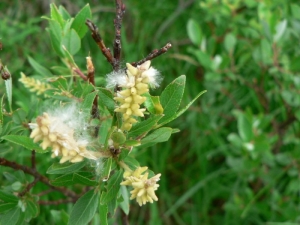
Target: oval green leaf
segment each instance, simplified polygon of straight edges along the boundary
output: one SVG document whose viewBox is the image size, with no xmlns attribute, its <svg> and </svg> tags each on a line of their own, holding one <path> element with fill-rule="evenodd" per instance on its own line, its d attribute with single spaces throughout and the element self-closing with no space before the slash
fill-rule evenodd
<svg viewBox="0 0 300 225">
<path fill-rule="evenodd" d="M 70 218 L 68 222 L 68 225 L 83 225 L 88 224 L 95 214 L 99 201 L 99 192 L 94 190 L 90 190 L 81 197 L 79 199 L 75 204 L 70 215 Z"/>
</svg>

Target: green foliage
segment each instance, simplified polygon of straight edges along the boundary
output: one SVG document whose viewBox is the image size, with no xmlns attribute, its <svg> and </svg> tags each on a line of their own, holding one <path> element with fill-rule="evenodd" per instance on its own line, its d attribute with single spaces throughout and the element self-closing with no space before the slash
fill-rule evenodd
<svg viewBox="0 0 300 225">
<path fill-rule="evenodd" d="M 168 118 L 164 119 L 163 114 L 172 90 L 180 89 L 180 85 L 170 88 L 163 101 L 161 94 L 164 88 L 158 88 L 150 94 L 144 94 L 148 98 L 144 104 L 150 114 L 133 126 L 126 136 L 123 146 L 129 148 L 118 156 L 133 170 L 144 164 L 154 171 L 163 173 L 157 193 L 159 203 L 141 208 L 129 199 L 130 195 L 126 187 L 122 186 L 108 204 L 99 204 L 96 210 L 86 209 L 95 214 L 90 224 L 122 224 L 119 210 L 129 214 L 130 224 L 226 224 L 230 225 L 271 224 L 299 224 L 299 104 L 299 33 L 300 7 L 297 1 L 267 1 L 241 0 L 216 2 L 211 0 L 184 1 L 125 1 L 126 12 L 122 29 L 122 54 L 126 62 L 135 62 L 155 48 L 161 47 L 169 40 L 173 46 L 172 50 L 152 62 L 153 66 L 161 71 L 164 76 L 163 87 L 175 80 L 178 75 L 187 74 L 184 94 L 176 93 L 180 107 L 176 108 L 177 103 L 174 99 L 174 110 L 168 110 Z M 2 101 L 0 114 L 1 156 L 28 166 L 31 152 L 24 149 L 21 144 L 4 140 L 4 136 L 29 137 L 27 123 L 34 120 L 46 106 L 57 107 L 60 101 L 66 103 L 76 99 L 82 103 L 89 94 L 86 111 L 90 111 L 92 95 L 97 94 L 99 107 L 103 111 L 100 119 L 92 119 L 89 125 L 94 129 L 100 125 L 98 142 L 108 148 L 109 140 L 120 117 L 114 113 L 115 106 L 114 91 L 104 88 L 105 74 L 111 73 L 111 68 L 89 35 L 84 36 L 86 27 L 83 23 L 74 21 L 90 18 L 89 7 L 82 1 L 77 1 L 78 7 L 68 5 L 56 7 L 52 4 L 47 33 L 40 29 L 46 25 L 40 18 L 46 12 L 36 12 L 43 8 L 40 1 L 23 11 L 22 5 L 10 4 L 3 6 L 0 12 L 1 41 L 4 47 L 0 52 L 2 63 L 6 65 L 13 76 L 11 102 L 8 102 L 4 81 L 0 81 Z M 78 193 L 86 186 L 96 189 L 96 193 L 107 192 L 107 184 L 119 169 L 114 159 L 103 160 L 100 167 L 88 161 L 82 162 L 83 167 L 64 170 L 58 166 L 69 166 L 78 164 L 60 164 L 47 153 L 37 154 L 37 170 L 46 175 L 55 187 L 65 187 Z M 37 209 L 14 201 L 0 200 L 0 223 L 17 224 L 32 216 L 29 224 L 67 224 L 72 204 L 39 206 L 39 216 L 34 218 Z M 100 4 L 90 3 L 93 10 L 93 20 L 98 26 L 104 42 L 112 49 L 114 9 L 113 2 L 105 0 Z M 1 166 L 1 191 L 20 199 L 17 195 L 33 180 L 31 176 Z M 52 89 L 45 92 L 50 98 L 38 97 L 29 93 L 16 79 L 21 71 L 51 85 Z M 91 87 L 77 77 L 75 81 L 70 78 L 73 73 L 70 68 L 85 68 L 85 58 L 88 54 L 93 57 L 96 70 L 96 87 Z M 32 200 L 37 206 L 41 202 L 67 198 L 56 191 Z M 166 131 L 166 138 L 172 134 L 168 142 L 144 142 L 151 138 L 159 138 L 160 128 Z M 45 190 L 45 186 L 39 181 L 27 195 L 33 196 Z M 182 132 L 174 134 L 177 130 L 163 126 L 171 120 L 170 127 L 178 127 Z M 199 101 L 195 101 L 205 90 L 209 90 Z M 48 168 L 59 173 L 46 174 Z M 39 66 L 33 63 L 24 56 L 30 56 Z M 121 207 L 113 217 L 117 205 Z M 17 113 L 17 108 L 22 108 L 23 113 Z M 49 72 L 41 72 L 40 68 L 45 68 Z"/>
</svg>

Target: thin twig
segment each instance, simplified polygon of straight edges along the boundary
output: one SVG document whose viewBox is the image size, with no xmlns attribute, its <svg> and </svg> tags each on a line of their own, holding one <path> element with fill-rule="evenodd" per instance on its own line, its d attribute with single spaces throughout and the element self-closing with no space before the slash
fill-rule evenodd
<svg viewBox="0 0 300 225">
<path fill-rule="evenodd" d="M 26 193 L 30 191 L 30 189 L 40 180 L 37 178 L 35 178 L 33 182 L 29 183 L 23 191 L 18 194 L 19 197 L 21 197 L 25 195 Z"/>
<path fill-rule="evenodd" d="M 86 57 L 87 61 L 87 71 L 88 75 L 87 76 L 88 80 L 91 84 L 95 86 L 95 68 L 92 61 L 91 57 Z M 92 118 L 99 118 L 98 100 L 98 96 L 96 96 L 93 101 L 92 110 L 91 112 Z M 100 127 L 95 127 L 95 129 L 94 136 L 96 137 L 98 136 L 99 128 Z"/>
<path fill-rule="evenodd" d="M 41 196 L 45 195 L 54 191 L 53 189 L 50 189 L 43 191 L 37 194 L 37 196 Z"/>
<path fill-rule="evenodd" d="M 95 41 L 101 50 L 103 54 L 106 58 L 109 63 L 113 66 L 114 66 L 114 59 L 109 48 L 106 48 L 106 47 L 99 33 L 98 29 L 95 24 L 91 21 L 87 19 L 85 23 L 88 27 L 92 33 L 92 36 Z"/>
<path fill-rule="evenodd" d="M 135 66 L 143 64 L 145 61 L 154 59 L 155 58 L 165 53 L 172 47 L 171 43 L 167 43 L 165 46 L 158 50 L 157 49 L 153 50 L 150 54 L 143 59 L 137 62 L 132 62 L 131 65 Z"/>
<path fill-rule="evenodd" d="M 50 187 L 55 190 L 61 192 L 65 195 L 72 198 L 77 199 L 78 197 L 78 195 L 74 192 L 63 187 L 56 187 L 50 184 L 50 182 L 48 178 L 42 175 L 36 171 L 36 170 L 29 167 L 12 162 L 3 158 L 0 158 L 0 165 L 1 165 L 12 168 L 16 170 L 21 170 L 25 173 L 29 174 L 33 176 L 37 179 Z"/>
<path fill-rule="evenodd" d="M 114 20 L 115 32 L 114 49 L 113 48 L 114 54 L 114 60 L 115 58 L 113 69 L 115 70 L 113 71 L 118 71 L 120 67 L 121 46 L 121 27 L 123 16 L 125 12 L 125 6 L 122 2 L 122 0 L 116 0 L 116 17 Z"/>
<path fill-rule="evenodd" d="M 73 71 L 78 75 L 85 81 L 89 80 L 88 79 L 87 75 L 86 77 L 85 74 L 78 68 L 73 68 Z"/>
</svg>

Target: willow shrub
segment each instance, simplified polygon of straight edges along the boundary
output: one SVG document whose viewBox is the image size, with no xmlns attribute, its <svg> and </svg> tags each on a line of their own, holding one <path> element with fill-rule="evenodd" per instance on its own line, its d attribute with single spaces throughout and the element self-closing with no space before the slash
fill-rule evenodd
<svg viewBox="0 0 300 225">
<path fill-rule="evenodd" d="M 179 76 L 162 91 L 160 96 L 151 96 L 151 89 L 158 88 L 162 77 L 147 58 L 137 63 L 127 63 L 125 68 L 119 67 L 120 45 L 116 36 L 114 58 L 104 46 L 99 38 L 97 29 L 90 20 L 92 16 L 90 6 L 86 5 L 73 19 L 62 6 L 51 5 L 50 17 L 43 17 L 48 23 L 48 31 L 53 51 L 60 57 L 61 62 L 54 66 L 50 61 L 48 65 L 41 65 L 37 59 L 29 57 L 29 62 L 35 71 L 35 77 L 22 73 L 19 80 L 28 90 L 26 97 L 22 96 L 18 99 L 12 99 L 14 89 L 8 68 L 2 64 L 1 73 L 6 85 L 6 93 L 1 99 L 0 116 L 1 149 L 7 149 L 1 153 L 0 164 L 13 169 L 4 173 L 5 178 L 0 193 L 0 224 L 22 224 L 40 216 L 40 205 L 54 205 L 75 203 L 69 212 L 66 207 L 59 211 L 51 210 L 45 206 L 52 222 L 67 224 L 88 224 L 96 215 L 102 224 L 107 224 L 107 217 L 113 217 L 119 206 L 124 214 L 129 214 L 129 200 L 133 199 L 141 206 L 148 202 L 159 201 L 155 193 L 159 186 L 160 173 L 140 164 L 130 153 L 168 140 L 172 134 L 180 130 L 164 126 L 179 116 L 204 92 L 199 93 L 186 107 L 179 109 L 185 86 L 186 79 L 184 75 Z M 89 26 L 97 43 L 113 67 L 112 73 L 99 75 L 94 67 L 91 56 L 86 53 L 86 69 L 79 68 L 74 57 L 81 48 L 81 41 L 89 30 L 85 23 Z M 116 1 L 119 6 L 115 22 L 118 33 L 124 6 Z M 17 162 L 7 160 L 11 154 L 18 155 Z M 31 161 L 32 167 L 23 165 L 29 157 Z"/>
</svg>

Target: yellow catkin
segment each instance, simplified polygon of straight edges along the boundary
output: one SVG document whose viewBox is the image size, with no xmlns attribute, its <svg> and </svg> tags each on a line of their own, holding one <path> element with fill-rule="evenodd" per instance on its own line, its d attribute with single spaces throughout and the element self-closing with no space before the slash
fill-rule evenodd
<svg viewBox="0 0 300 225">
<path fill-rule="evenodd" d="M 31 78 L 27 77 L 24 73 L 21 73 L 21 78 L 19 80 L 22 84 L 32 92 L 34 92 L 38 95 L 40 95 L 44 93 L 47 90 L 51 88 L 52 87 L 48 84 L 41 82 L 40 81 L 33 78 Z"/>
<path fill-rule="evenodd" d="M 43 115 L 36 118 L 36 123 L 31 123 L 29 124 L 32 129 L 30 137 L 35 143 L 41 141 L 42 141 L 40 145 L 45 151 L 49 147 L 52 151 L 52 157 L 61 157 L 60 163 L 63 163 L 67 161 L 74 163 L 82 161 L 85 158 L 96 160 L 98 156 L 96 153 L 88 150 L 87 149 L 85 144 L 79 143 L 74 139 L 74 131 L 66 125 L 61 122 L 58 118 L 49 116 L 48 112 L 43 114 Z"/>
<path fill-rule="evenodd" d="M 145 61 L 142 65 L 135 67 L 128 63 L 126 64 L 127 68 L 126 72 L 128 80 L 128 86 L 123 85 L 123 90 L 119 91 L 114 99 L 121 104 L 114 110 L 123 114 L 123 123 L 122 130 L 129 131 L 134 123 L 138 121 L 133 117 L 144 117 L 145 108 L 141 108 L 141 104 L 142 104 L 146 101 L 146 97 L 140 95 L 149 92 L 149 86 L 148 88 L 149 79 L 145 79 L 143 75 L 150 67 L 150 61 Z"/>
<path fill-rule="evenodd" d="M 159 186 L 157 183 L 160 179 L 161 174 L 158 174 L 149 179 L 148 178 L 148 173 L 144 173 L 147 169 L 147 167 L 139 167 L 134 171 L 125 171 L 124 174 L 124 179 L 125 179 L 121 184 L 121 185 L 128 186 L 132 186 L 134 190 L 130 191 L 131 195 L 130 199 L 136 199 L 136 200 L 140 206 L 144 205 L 148 202 L 153 203 L 153 201 L 157 201 L 158 199 L 155 193 Z"/>
</svg>

